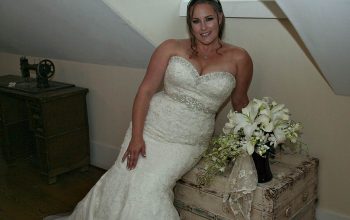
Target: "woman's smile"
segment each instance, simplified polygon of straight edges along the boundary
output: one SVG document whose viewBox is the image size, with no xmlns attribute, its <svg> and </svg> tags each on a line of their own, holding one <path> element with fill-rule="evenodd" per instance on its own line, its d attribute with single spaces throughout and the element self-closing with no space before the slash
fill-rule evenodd
<svg viewBox="0 0 350 220">
<path fill-rule="evenodd" d="M 208 4 L 199 4 L 194 7 L 193 11 L 192 22 L 192 30 L 193 34 L 198 41 L 203 44 L 207 45 L 217 40 L 218 40 L 219 26 L 219 20 L 218 16 L 213 8 Z"/>
</svg>

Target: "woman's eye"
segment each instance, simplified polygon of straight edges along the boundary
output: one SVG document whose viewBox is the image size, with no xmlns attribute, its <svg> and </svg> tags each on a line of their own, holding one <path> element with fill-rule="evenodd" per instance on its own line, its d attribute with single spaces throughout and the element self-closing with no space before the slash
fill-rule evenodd
<svg viewBox="0 0 350 220">
<path fill-rule="evenodd" d="M 214 19 L 213 17 L 210 17 L 206 18 L 206 21 L 210 21 Z"/>
<path fill-rule="evenodd" d="M 199 20 L 192 20 L 192 23 L 196 24 L 199 23 Z"/>
</svg>

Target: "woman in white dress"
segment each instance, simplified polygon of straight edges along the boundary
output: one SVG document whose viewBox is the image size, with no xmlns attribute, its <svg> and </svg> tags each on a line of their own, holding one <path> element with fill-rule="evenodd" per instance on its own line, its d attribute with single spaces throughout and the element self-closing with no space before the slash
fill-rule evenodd
<svg viewBox="0 0 350 220">
<path fill-rule="evenodd" d="M 251 58 L 244 49 L 225 43 L 221 40 L 225 23 L 225 19 L 220 2 L 216 0 L 193 0 L 188 3 L 187 16 L 187 21 L 190 39 L 175 40 L 171 39 L 164 42 L 156 49 L 151 58 L 147 71 L 134 100 L 132 116 L 132 122 L 126 133 L 119 157 L 114 164 L 101 178 L 69 216 L 52 216 L 44 219 L 87 220 L 179 220 L 180 218 L 173 204 L 173 194 L 172 190 L 177 180 L 196 164 L 207 147 L 214 129 L 215 117 L 219 108 L 230 98 L 234 109 L 239 111 L 249 102 L 247 92 L 251 81 L 253 68 Z M 156 91 L 164 81 L 164 87 L 161 92 Z"/>
</svg>

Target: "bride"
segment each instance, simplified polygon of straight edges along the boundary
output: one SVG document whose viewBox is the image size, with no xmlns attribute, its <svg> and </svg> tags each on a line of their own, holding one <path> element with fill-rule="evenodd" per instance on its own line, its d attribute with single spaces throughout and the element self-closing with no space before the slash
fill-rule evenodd
<svg viewBox="0 0 350 220">
<path fill-rule="evenodd" d="M 132 116 L 132 122 L 126 133 L 119 156 L 115 163 L 101 178 L 69 216 L 49 216 L 44 219 L 79 220 L 179 220 L 180 218 L 173 204 L 173 194 L 172 190 L 177 180 L 196 164 L 207 147 L 213 132 L 216 113 L 229 97 L 234 109 L 239 111 L 249 102 L 247 92 L 252 76 L 252 62 L 249 55 L 244 49 L 225 43 L 221 40 L 225 22 L 225 18 L 219 0 L 191 0 L 187 8 L 187 22 L 190 39 L 176 40 L 168 40 L 164 42 L 156 49 L 151 58 L 147 71 L 134 100 Z M 163 82 L 164 86 L 162 91 L 156 92 Z"/>
</svg>

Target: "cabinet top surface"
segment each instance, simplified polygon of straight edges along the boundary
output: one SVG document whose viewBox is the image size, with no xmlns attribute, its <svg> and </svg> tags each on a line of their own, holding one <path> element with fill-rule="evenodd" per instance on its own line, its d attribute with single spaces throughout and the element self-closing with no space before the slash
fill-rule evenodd
<svg viewBox="0 0 350 220">
<path fill-rule="evenodd" d="M 36 88 L 36 81 L 33 77 L 26 80 L 19 76 L 11 75 L 5 75 L 0 77 L 0 92 L 3 93 L 22 96 L 36 98 L 45 98 L 58 96 L 68 94 L 68 93 L 83 92 L 87 93 L 87 89 L 78 87 L 74 85 L 60 82 L 53 81 L 49 81 L 49 88 Z"/>
</svg>

